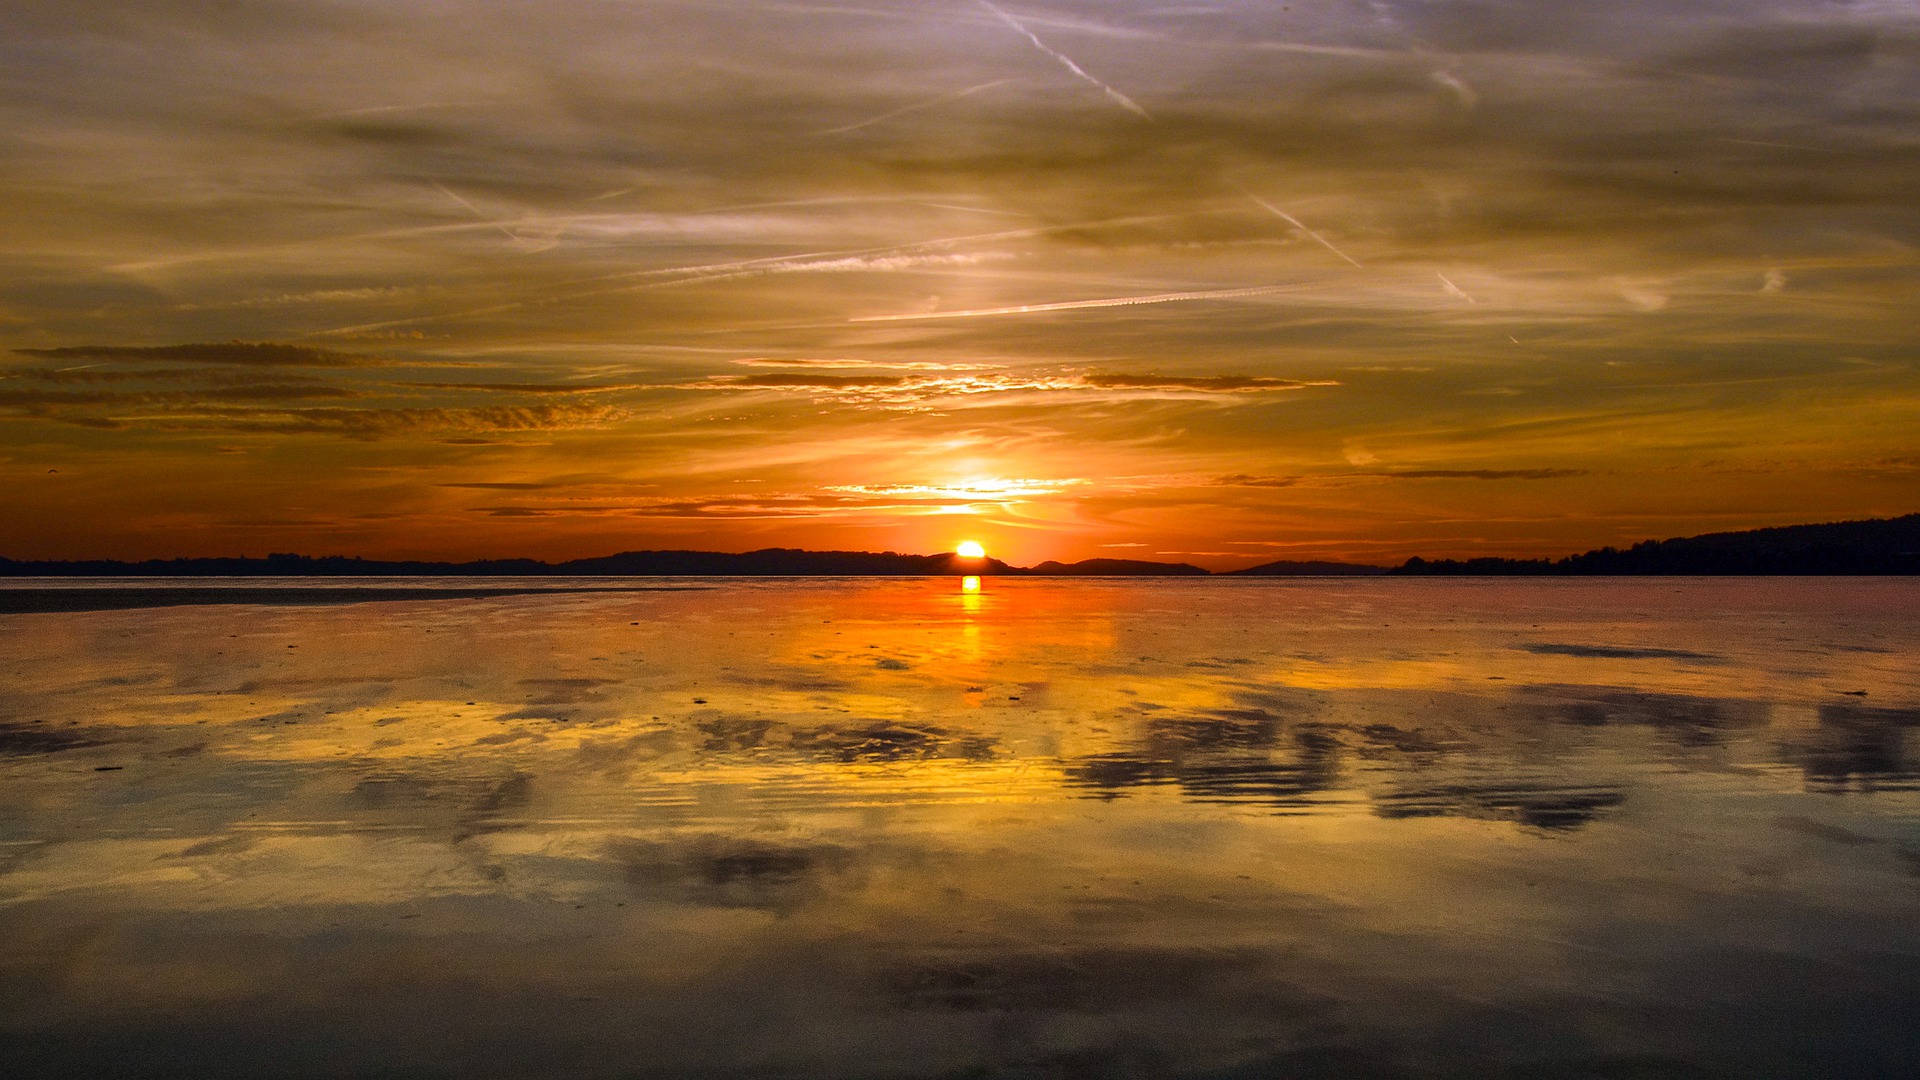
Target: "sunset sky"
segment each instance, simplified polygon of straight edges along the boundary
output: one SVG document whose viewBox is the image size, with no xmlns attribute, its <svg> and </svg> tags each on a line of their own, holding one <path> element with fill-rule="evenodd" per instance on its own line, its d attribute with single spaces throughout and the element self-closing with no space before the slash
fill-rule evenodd
<svg viewBox="0 0 1920 1080">
<path fill-rule="evenodd" d="M 1908 0 L 1543 0 L 1146 3 L 1135 0 L 736 2 L 729 0 L 10 1 L 0 22 L 0 554 L 21 559 L 328 552 L 382 557 L 585 556 L 646 547 L 941 550 L 969 538 L 1009 562 L 1127 556 L 1232 568 L 1275 559 L 1557 554 L 1648 537 L 1920 511 L 1920 9 Z"/>
</svg>

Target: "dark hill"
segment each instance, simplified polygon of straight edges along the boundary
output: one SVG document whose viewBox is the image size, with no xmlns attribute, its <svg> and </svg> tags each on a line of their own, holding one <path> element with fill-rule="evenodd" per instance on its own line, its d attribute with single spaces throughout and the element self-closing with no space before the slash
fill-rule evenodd
<svg viewBox="0 0 1920 1080">
<path fill-rule="evenodd" d="M 1209 573 L 1205 569 L 1185 563 L 1162 563 L 1146 561 L 1104 558 L 1095 558 L 1067 564 L 1049 560 L 1031 568 L 1024 573 L 1043 576 L 1203 576 Z"/>
<path fill-rule="evenodd" d="M 568 575 L 643 576 L 691 575 L 714 576 L 905 576 L 972 574 L 995 575 L 1020 572 L 994 559 L 966 559 L 951 553 L 923 555 L 772 548 L 737 554 L 694 551 L 639 551 L 561 563 L 541 572 Z"/>
<path fill-rule="evenodd" d="M 1294 561 L 1280 560 L 1225 573 L 1229 576 L 1361 576 L 1386 574 L 1390 572 L 1389 567 L 1324 561 Z"/>
<path fill-rule="evenodd" d="M 1391 573 L 1410 575 L 1920 575 L 1920 513 L 1896 518 L 1781 527 L 1642 542 L 1623 550 L 1607 547 L 1556 560 L 1477 559 L 1429 561 L 1415 557 Z"/>
<path fill-rule="evenodd" d="M 157 577 L 205 577 L 620 576 L 908 576 L 1098 574 L 1206 574 L 1204 570 L 1189 565 L 1103 560 L 1072 564 L 1048 563 L 1032 569 L 1013 567 L 997 559 L 966 559 L 952 553 L 925 555 L 771 548 L 739 554 L 683 550 L 629 552 L 552 564 L 528 559 L 488 560 L 461 563 L 375 560 L 338 556 L 315 557 L 275 553 L 264 558 L 190 558 L 136 562 L 105 560 L 61 561 L 17 561 L 0 558 L 0 576 Z"/>
</svg>

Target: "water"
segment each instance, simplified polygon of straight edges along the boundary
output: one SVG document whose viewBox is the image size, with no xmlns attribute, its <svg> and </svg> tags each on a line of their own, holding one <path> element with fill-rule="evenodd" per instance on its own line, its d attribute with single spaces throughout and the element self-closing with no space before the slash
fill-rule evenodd
<svg viewBox="0 0 1920 1080">
<path fill-rule="evenodd" d="M 994 581 L 972 594 L 950 580 L 539 581 L 479 585 L 623 589 L 360 603 L 307 593 L 267 606 L 253 581 L 229 603 L 0 615 L 0 1050 L 8 1075 L 752 1077 L 1896 1076 L 1920 1065 L 1920 580 Z"/>
</svg>

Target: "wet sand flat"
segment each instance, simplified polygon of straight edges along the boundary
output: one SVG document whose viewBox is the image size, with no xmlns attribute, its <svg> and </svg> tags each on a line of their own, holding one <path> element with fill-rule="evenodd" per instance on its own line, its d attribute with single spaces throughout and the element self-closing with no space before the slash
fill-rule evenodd
<svg viewBox="0 0 1920 1080">
<path fill-rule="evenodd" d="M 370 604 L 257 599 L 0 613 L 0 1062 L 20 1076 L 1035 1077 L 1902 1076 L 1920 1055 L 1920 580 L 988 580 L 765 580 L 577 582 L 563 588 L 422 581 Z"/>
</svg>

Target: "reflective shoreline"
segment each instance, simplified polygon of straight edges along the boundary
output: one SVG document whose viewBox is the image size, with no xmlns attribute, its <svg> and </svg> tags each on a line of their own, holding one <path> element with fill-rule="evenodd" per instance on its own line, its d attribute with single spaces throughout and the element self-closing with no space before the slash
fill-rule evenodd
<svg viewBox="0 0 1920 1080">
<path fill-rule="evenodd" d="M 952 579 L 732 579 L 690 592 L 583 593 L 305 607 L 212 606 L 0 616 L 0 1049 L 34 1075 L 159 1075 L 187 1060 L 203 1075 L 821 1076 L 1898 1075 L 1914 1060 L 1920 981 L 1920 583 L 1909 579 L 1671 579 L 1515 581 L 988 579 L 974 592 Z"/>
</svg>

